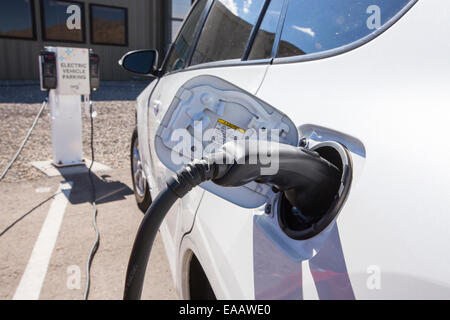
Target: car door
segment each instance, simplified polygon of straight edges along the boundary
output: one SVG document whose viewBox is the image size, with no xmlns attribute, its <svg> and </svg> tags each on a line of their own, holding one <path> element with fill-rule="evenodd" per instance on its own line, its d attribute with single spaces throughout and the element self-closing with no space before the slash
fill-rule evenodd
<svg viewBox="0 0 450 320">
<path fill-rule="evenodd" d="M 443 263 L 441 252 L 445 252 L 450 238 L 440 225 L 448 225 L 445 205 L 429 206 L 442 201 L 443 182 L 439 179 L 444 163 L 435 158 L 429 166 L 437 169 L 416 172 L 411 177 L 411 172 L 422 165 L 425 155 L 415 151 L 418 145 L 426 144 L 428 149 L 439 148 L 439 138 L 448 135 L 448 128 L 441 119 L 447 112 L 448 90 L 444 89 L 442 81 L 448 73 L 448 45 L 436 47 L 439 38 L 426 36 L 441 29 L 443 21 L 448 21 L 448 6 L 441 2 L 390 1 L 343 1 L 338 5 L 333 1 L 324 0 L 316 1 L 291 0 L 286 15 L 277 56 L 269 69 L 257 96 L 288 114 L 298 127 L 304 142 L 311 145 L 326 140 L 337 141 L 350 151 L 353 162 L 353 181 L 350 194 L 339 216 L 326 237 L 315 237 L 306 241 L 295 241 L 280 232 L 275 238 L 268 231 L 267 224 L 256 223 L 254 231 L 255 298 L 267 298 L 278 297 L 335 299 L 426 298 L 448 296 L 448 263 Z M 432 125 L 433 137 L 431 142 L 417 129 L 427 123 Z M 426 224 L 429 234 L 424 238 L 418 235 Z M 416 50 L 417 39 L 422 39 L 420 47 L 434 50 Z M 287 254 L 289 247 L 297 250 L 294 255 Z M 428 112 L 424 105 L 433 106 L 433 112 Z M 436 254 L 422 254 L 431 249 Z M 278 257 L 268 261 L 267 256 Z M 417 60 L 425 61 L 418 66 Z"/>
<path fill-rule="evenodd" d="M 164 74 L 158 81 L 150 97 L 147 110 L 149 146 L 149 161 L 147 165 L 150 185 L 153 196 L 157 195 L 164 185 L 164 181 L 173 173 L 162 164 L 155 151 L 155 136 L 163 118 L 176 93 L 185 82 L 197 76 L 210 75 L 221 78 L 251 93 L 256 93 L 263 79 L 270 60 L 266 58 L 247 60 L 249 45 L 257 31 L 261 16 L 266 12 L 269 1 L 263 0 L 247 1 L 241 0 L 232 2 L 221 0 L 199 0 L 193 6 L 184 24 L 171 48 L 162 68 Z M 198 188 L 177 203 L 166 218 L 162 226 L 166 249 L 174 254 L 167 254 L 173 257 L 177 256 L 175 252 L 183 234 L 190 230 L 200 201 L 204 193 L 203 189 Z M 274 37 L 273 33 L 267 41 L 273 41 Z M 280 12 L 272 18 L 278 19 Z"/>
<path fill-rule="evenodd" d="M 331 0 L 286 0 L 283 26 L 276 37 L 278 42 L 273 61 L 256 96 L 286 114 L 298 127 L 301 145 L 312 149 L 322 144 L 344 149 L 350 159 L 346 164 L 351 174 L 348 195 L 339 208 L 339 215 L 325 230 L 307 239 L 296 239 L 290 231 L 296 226 L 281 219 L 282 207 L 278 206 L 247 210 L 207 192 L 201 203 L 193 230 L 184 238 L 183 247 L 192 249 L 200 261 L 218 298 L 296 299 L 441 298 L 449 295 L 448 259 L 445 254 L 449 242 L 447 205 L 442 202 L 449 187 L 448 179 L 441 178 L 448 152 L 437 157 L 424 154 L 421 144 L 438 151 L 449 133 L 445 122 L 448 117 L 448 45 L 441 42 L 442 36 L 436 34 L 448 21 L 448 4 L 405 0 L 393 1 L 378 1 L 376 6 L 369 0 L 335 2 Z M 416 47 L 418 38 L 422 39 L 420 50 Z M 296 212 L 287 212 L 294 221 Z M 423 132 L 433 131 L 432 138 Z M 419 64 L 422 57 L 431 57 Z M 427 170 L 422 170 L 424 163 L 428 163 Z"/>
</svg>

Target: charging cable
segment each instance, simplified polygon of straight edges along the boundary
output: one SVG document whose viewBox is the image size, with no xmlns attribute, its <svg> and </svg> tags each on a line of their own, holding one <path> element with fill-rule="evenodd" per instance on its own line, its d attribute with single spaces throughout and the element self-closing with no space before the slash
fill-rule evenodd
<svg viewBox="0 0 450 320">
<path fill-rule="evenodd" d="M 90 130 L 91 163 L 88 172 L 92 193 L 93 219 L 93 224 L 96 234 L 94 243 L 91 248 L 86 266 L 86 283 L 83 297 L 86 301 L 88 298 L 90 286 L 90 270 L 93 259 L 98 249 L 100 241 L 100 235 L 97 223 L 96 191 L 92 174 L 92 168 L 95 160 L 94 143 L 94 118 L 96 114 L 95 108 L 88 95 L 86 100 L 89 104 Z M 9 170 L 17 159 L 24 147 L 44 110 L 48 103 L 48 96 L 44 101 L 27 134 L 13 158 L 5 169 L 0 177 L 0 181 L 4 178 Z M 54 194 L 33 208 L 1 232 L 0 235 L 1 236 L 14 226 L 18 222 L 49 200 L 54 198 L 57 194 Z"/>
<path fill-rule="evenodd" d="M 88 97 L 89 105 L 90 129 L 90 137 L 91 159 L 91 163 L 89 167 L 88 173 L 92 192 L 92 196 L 93 216 L 92 220 L 96 235 L 95 236 L 95 240 L 91 248 L 86 265 L 86 280 L 85 289 L 83 297 L 84 301 L 88 299 L 90 287 L 90 270 L 92 262 L 97 251 L 100 243 L 100 234 L 97 223 L 97 215 L 96 196 L 96 192 L 95 185 L 93 179 L 92 172 L 92 168 L 95 160 L 94 143 L 94 118 L 96 114 L 92 101 Z"/>
<path fill-rule="evenodd" d="M 4 170 L 0 177 L 0 182 L 4 178 L 22 151 L 31 134 L 37 123 L 41 115 L 48 103 L 48 97 L 47 97 L 42 104 L 42 105 L 37 115 L 34 120 L 34 121 L 27 134 L 25 138 L 21 144 L 18 150 L 10 162 Z"/>
<path fill-rule="evenodd" d="M 63 191 L 58 191 L 58 192 L 54 194 L 42 201 L 38 204 L 36 205 L 24 214 L 9 225 L 2 231 L 0 233 L 0 237 L 1 237 L 12 228 L 19 222 L 29 215 L 44 204 L 48 202 L 50 200 L 54 199 L 57 195 L 61 193 Z"/>
<path fill-rule="evenodd" d="M 320 157 L 317 153 L 301 148 L 272 142 L 252 144 L 256 142 L 246 141 L 232 141 L 222 146 L 221 150 L 201 160 L 196 160 L 190 163 L 180 170 L 176 175 L 166 182 L 166 187 L 160 192 L 147 211 L 139 227 L 131 253 L 127 270 L 124 293 L 124 300 L 140 299 L 142 291 L 146 268 L 156 234 L 164 218 L 172 206 L 177 200 L 182 198 L 195 187 L 206 181 L 211 181 L 218 185 L 226 187 L 235 187 L 242 186 L 252 181 L 269 184 L 284 193 L 289 202 L 307 216 L 317 219 L 317 211 L 311 209 L 311 204 L 329 203 L 338 190 L 341 174 L 339 169 L 328 161 Z M 271 159 L 277 162 L 278 170 L 273 174 L 266 173 L 267 163 L 263 156 L 276 154 L 278 159 Z"/>
</svg>

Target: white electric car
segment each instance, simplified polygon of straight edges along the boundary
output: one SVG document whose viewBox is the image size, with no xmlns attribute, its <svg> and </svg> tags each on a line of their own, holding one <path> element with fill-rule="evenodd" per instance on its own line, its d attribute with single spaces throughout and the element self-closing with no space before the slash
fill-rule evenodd
<svg viewBox="0 0 450 320">
<path fill-rule="evenodd" d="M 160 67 L 156 67 L 157 53 L 153 50 L 140 50 L 126 54 L 120 62 L 126 70 L 156 77 L 137 99 L 137 128 L 133 136 L 131 159 L 134 188 L 139 207 L 145 211 L 164 186 L 167 178 L 183 165 L 172 159 L 177 146 L 176 131 L 183 130 L 193 137 L 192 158 L 202 157 L 196 153 L 197 131 L 230 129 L 242 135 L 251 130 L 278 129 L 282 143 L 303 147 L 333 163 L 342 173 L 339 191 L 318 220 L 309 222 L 272 186 L 253 182 L 238 188 L 220 187 L 209 182 L 195 189 L 173 207 L 160 228 L 175 285 L 182 299 L 383 299 L 450 298 L 450 284 L 450 2 L 440 0 L 198 0 L 194 4 L 177 37 Z"/>
</svg>

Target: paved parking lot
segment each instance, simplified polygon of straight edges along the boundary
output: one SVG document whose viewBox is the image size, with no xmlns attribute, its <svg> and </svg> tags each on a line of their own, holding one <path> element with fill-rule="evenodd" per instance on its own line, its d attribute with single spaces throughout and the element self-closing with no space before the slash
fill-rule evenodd
<svg viewBox="0 0 450 320">
<path fill-rule="evenodd" d="M 0 238 L 0 299 L 10 299 L 14 296 L 25 271 L 46 218 L 55 199 L 51 197 L 57 190 L 61 182 L 72 181 L 72 186 L 64 212 L 58 212 L 63 216 L 61 225 L 39 296 L 40 299 L 82 299 L 85 282 L 85 266 L 95 235 L 92 220 L 91 194 L 87 173 L 75 176 L 43 178 L 30 182 L 0 183 L 1 206 L 0 223 L 0 233 L 11 226 Z M 143 214 L 137 209 L 131 187 L 129 169 L 120 169 L 97 173 L 95 180 L 98 200 L 98 224 L 101 236 L 100 246 L 93 262 L 90 299 L 121 299 L 127 263 L 136 231 Z M 174 289 L 165 253 L 160 237 L 158 237 L 151 255 L 143 299 L 177 299 Z M 45 199 L 50 199 L 26 216 L 22 215 Z M 81 276 L 77 280 L 77 272 Z"/>
<path fill-rule="evenodd" d="M 92 224 L 91 190 L 87 174 L 47 177 L 30 164 L 34 161 L 42 161 L 51 159 L 50 122 L 47 108 L 37 125 L 22 153 L 4 180 L 0 182 L 0 299 L 9 299 L 29 294 L 42 299 L 82 299 L 86 276 L 85 265 L 95 237 L 95 231 Z M 104 83 L 94 97 L 98 115 L 95 121 L 95 158 L 113 170 L 96 173 L 95 181 L 98 203 L 98 224 L 101 236 L 100 246 L 92 264 L 92 280 L 89 299 L 118 299 L 122 297 L 125 274 L 131 248 L 142 214 L 137 208 L 132 190 L 129 168 L 129 153 L 131 133 L 135 125 L 135 99 L 146 83 Z M 40 107 L 43 95 L 37 82 L 0 82 L 0 169 L 4 168 L 18 148 Z M 157 237 L 150 261 L 148 275 L 143 295 L 144 299 L 177 299 L 161 238 Z M 83 142 L 84 156 L 90 159 L 89 130 L 89 120 L 83 112 Z M 61 185 L 69 189 L 53 197 Z M 32 209 L 41 202 L 42 204 L 27 214 Z M 53 238 L 55 246 L 50 246 Z"/>
</svg>

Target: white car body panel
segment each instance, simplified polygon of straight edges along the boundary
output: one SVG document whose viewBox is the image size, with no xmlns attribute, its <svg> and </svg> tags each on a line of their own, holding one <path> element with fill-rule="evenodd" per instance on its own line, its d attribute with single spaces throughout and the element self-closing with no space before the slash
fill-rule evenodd
<svg viewBox="0 0 450 320">
<path fill-rule="evenodd" d="M 175 93 L 183 83 L 198 75 L 215 75 L 253 94 L 288 115 L 302 132 L 328 133 L 320 128 L 330 129 L 330 136 L 346 146 L 353 154 L 353 181 L 349 197 L 337 220 L 324 231 L 310 240 L 298 241 L 288 238 L 279 227 L 275 216 L 265 214 L 263 209 L 244 209 L 199 188 L 177 203 L 164 221 L 161 230 L 174 281 L 182 299 L 188 297 L 186 259 L 192 251 L 200 262 L 217 298 L 226 299 L 282 298 L 287 299 L 318 298 L 326 299 L 445 298 L 450 297 L 449 214 L 450 200 L 449 151 L 450 87 L 450 5 L 447 1 L 430 0 L 417 2 L 409 12 L 384 33 L 357 49 L 332 57 L 311 61 L 281 64 L 198 69 L 170 74 L 160 79 L 148 104 L 154 81 L 138 98 L 138 130 L 145 171 L 154 197 L 158 194 L 166 178 L 173 173 L 164 167 L 154 152 L 154 136 L 160 122 Z M 155 104 L 160 110 L 155 114 Z"/>
<path fill-rule="evenodd" d="M 246 91 L 255 94 L 263 80 L 267 67 L 266 65 L 257 65 L 238 68 L 218 68 L 204 69 L 172 73 L 160 79 L 152 95 L 148 106 L 144 103 L 138 104 L 138 124 L 138 128 L 145 126 L 149 130 L 138 129 L 140 142 L 149 146 L 149 153 L 144 155 L 144 169 L 148 178 L 153 198 L 160 192 L 167 178 L 174 173 L 167 169 L 161 162 L 155 152 L 154 142 L 157 128 L 180 86 L 191 78 L 204 74 L 216 76 L 233 83 Z M 204 189 L 196 188 L 185 197 L 176 203 L 168 214 L 161 227 L 165 247 L 173 275 L 177 274 L 175 266 L 180 262 L 176 259 L 182 236 L 191 229 L 199 203 L 204 193 Z M 149 94 L 149 87 L 144 91 Z M 145 102 L 144 95 L 140 100 Z M 176 285 L 181 281 L 175 280 Z M 143 137 L 148 141 L 142 141 Z"/>
<path fill-rule="evenodd" d="M 373 298 L 434 298 L 450 296 L 450 257 L 444 253 L 450 242 L 450 235 L 446 230 L 450 224 L 449 207 L 450 180 L 441 178 L 448 166 L 449 148 L 441 148 L 450 135 L 450 128 L 446 123 L 450 116 L 448 105 L 450 98 L 450 43 L 446 40 L 450 35 L 448 24 L 450 17 L 449 4 L 441 1 L 419 1 L 406 15 L 382 35 L 356 50 L 322 60 L 299 63 L 272 65 L 257 96 L 287 113 L 296 124 L 311 123 L 350 134 L 364 143 L 367 155 L 363 171 L 353 173 L 357 184 L 353 185 L 349 198 L 338 220 L 338 225 L 350 280 L 356 297 L 360 299 Z M 366 285 L 372 266 L 379 268 L 382 278 L 381 290 L 372 290 Z M 281 89 L 292 94 L 280 95 L 276 93 Z M 318 88 L 326 94 L 317 97 Z M 429 30 L 440 30 L 436 34 Z M 437 46 L 439 50 L 429 50 Z"/>
<path fill-rule="evenodd" d="M 195 254 L 202 266 L 218 299 L 254 299 L 253 270 L 253 215 L 263 213 L 257 209 L 245 209 L 222 199 L 212 193 L 206 192 L 198 211 L 194 226 L 191 232 L 183 238 L 182 246 L 179 253 L 181 261 L 190 250 Z M 181 282 L 184 294 L 187 290 L 187 283 Z M 182 280 L 180 272 L 183 272 L 181 267 L 178 271 L 178 278 Z M 187 298 L 186 293 L 182 297 Z"/>
</svg>

